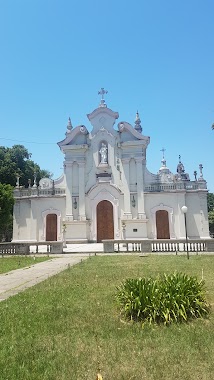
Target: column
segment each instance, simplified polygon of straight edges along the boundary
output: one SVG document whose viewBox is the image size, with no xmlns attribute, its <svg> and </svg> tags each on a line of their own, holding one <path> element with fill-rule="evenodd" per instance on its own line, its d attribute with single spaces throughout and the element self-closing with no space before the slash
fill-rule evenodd
<svg viewBox="0 0 214 380">
<path fill-rule="evenodd" d="M 66 186 L 66 219 L 69 220 L 73 220 L 72 201 L 72 176 L 73 162 L 66 162 L 65 165 Z"/>
<path fill-rule="evenodd" d="M 132 218 L 130 201 L 130 197 L 129 180 L 129 168 L 130 158 L 122 158 L 123 168 L 123 175 L 124 193 L 124 215 L 127 219 L 131 219 Z"/>
<path fill-rule="evenodd" d="M 82 163 L 78 163 L 79 169 L 79 219 L 83 221 L 87 220 L 86 219 L 85 210 L 85 162 L 80 162 Z"/>
<path fill-rule="evenodd" d="M 138 206 L 138 219 L 144 219 L 146 218 L 145 213 L 144 199 L 144 195 L 143 176 L 143 168 L 142 163 L 143 159 L 141 158 L 135 158 L 136 162 L 137 178 L 137 188 Z"/>
</svg>

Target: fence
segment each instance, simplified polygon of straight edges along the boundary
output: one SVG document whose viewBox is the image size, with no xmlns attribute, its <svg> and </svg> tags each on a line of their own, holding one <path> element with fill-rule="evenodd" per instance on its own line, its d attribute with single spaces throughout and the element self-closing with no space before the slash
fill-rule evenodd
<svg viewBox="0 0 214 380">
<path fill-rule="evenodd" d="M 0 243 L 0 255 L 27 255 L 31 253 L 54 253 L 58 254 L 63 253 L 63 242 L 29 242 L 21 243 L 15 242 L 17 243 Z"/>
<path fill-rule="evenodd" d="M 180 252 L 192 252 L 201 253 L 203 252 L 214 253 L 214 239 L 187 240 L 163 240 L 160 239 L 156 240 L 103 240 L 103 252 L 107 253 L 120 252 L 158 253 L 172 253 L 176 254 Z M 0 255 L 26 255 L 32 253 L 44 253 L 63 254 L 63 242 L 61 241 L 56 242 L 50 241 L 48 242 L 25 242 L 21 243 L 17 242 L 13 243 L 0 243 Z"/>
<path fill-rule="evenodd" d="M 104 252 L 108 253 L 113 252 L 127 252 L 156 253 L 160 253 L 169 252 L 177 254 L 179 252 L 197 252 L 195 253 L 202 252 L 214 252 L 214 239 L 187 240 L 189 241 L 183 240 L 163 240 L 157 239 L 159 240 L 103 240 Z"/>
</svg>

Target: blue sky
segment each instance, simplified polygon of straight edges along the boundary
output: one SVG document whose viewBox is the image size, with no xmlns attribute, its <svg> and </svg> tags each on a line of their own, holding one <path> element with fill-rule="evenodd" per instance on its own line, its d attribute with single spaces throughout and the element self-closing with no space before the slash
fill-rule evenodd
<svg viewBox="0 0 214 380">
<path fill-rule="evenodd" d="M 136 0 L 130 1 L 112 0 L 104 1 L 90 0 L 0 0 L 0 44 L 1 48 L 0 71 L 0 145 L 7 146 L 22 143 L 32 154 L 32 159 L 39 164 L 42 169 L 50 170 L 56 179 L 62 173 L 63 155 L 56 144 L 65 137 L 67 121 L 70 115 L 73 126 L 83 124 L 90 129 L 90 125 L 86 115 L 94 110 L 99 104 L 98 90 L 102 87 L 107 88 L 106 102 L 109 108 L 120 113 L 119 119 L 133 124 L 137 109 L 140 114 L 144 134 L 150 136 L 151 141 L 147 151 L 147 168 L 155 174 L 159 169 L 162 156 L 161 148 L 165 146 L 167 166 L 175 173 L 179 154 L 192 180 L 194 170 L 199 171 L 198 166 L 201 162 L 204 167 L 204 176 L 208 183 L 208 189 L 214 193 L 213 159 L 214 153 L 214 132 L 210 129 L 214 120 L 214 37 L 213 26 L 214 0 L 149 0 Z"/>
</svg>

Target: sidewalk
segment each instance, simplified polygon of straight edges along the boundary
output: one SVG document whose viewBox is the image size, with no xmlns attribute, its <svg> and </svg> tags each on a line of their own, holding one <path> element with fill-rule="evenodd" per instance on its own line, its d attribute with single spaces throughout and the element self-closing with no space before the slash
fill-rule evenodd
<svg viewBox="0 0 214 380">
<path fill-rule="evenodd" d="M 88 254 L 78 254 L 74 255 L 66 255 L 48 260 L 44 262 L 41 262 L 32 266 L 14 270 L 10 272 L 6 273 L 0 275 L 0 302 L 18 293 L 43 281 L 49 277 L 61 272 L 70 266 L 72 266 L 82 261 L 82 260 L 86 260 L 89 256 Z"/>
</svg>

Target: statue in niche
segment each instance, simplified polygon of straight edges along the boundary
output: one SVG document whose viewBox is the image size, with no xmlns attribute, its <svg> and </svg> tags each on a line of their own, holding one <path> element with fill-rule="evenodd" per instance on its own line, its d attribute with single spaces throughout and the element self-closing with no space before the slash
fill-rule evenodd
<svg viewBox="0 0 214 380">
<path fill-rule="evenodd" d="M 108 150 L 106 144 L 104 143 L 102 143 L 102 145 L 99 151 L 99 152 L 101 156 L 101 158 L 100 163 L 102 164 L 106 164 L 108 163 L 107 154 Z"/>
</svg>

